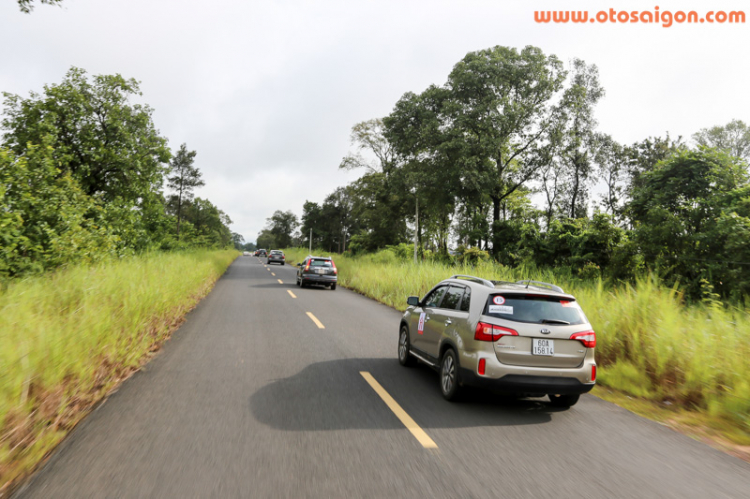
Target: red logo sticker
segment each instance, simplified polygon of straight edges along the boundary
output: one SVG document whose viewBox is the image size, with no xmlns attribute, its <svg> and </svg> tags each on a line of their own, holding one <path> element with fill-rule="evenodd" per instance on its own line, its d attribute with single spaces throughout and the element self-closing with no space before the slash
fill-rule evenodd
<svg viewBox="0 0 750 499">
<path fill-rule="evenodd" d="M 420 314 L 420 317 L 418 322 L 418 326 L 417 330 L 419 335 L 423 334 L 424 330 L 425 316 L 426 315 L 424 312 Z"/>
<path fill-rule="evenodd" d="M 493 303 L 497 305 L 502 305 L 506 302 L 505 301 L 504 297 L 500 296 L 495 296 L 493 299 Z"/>
</svg>

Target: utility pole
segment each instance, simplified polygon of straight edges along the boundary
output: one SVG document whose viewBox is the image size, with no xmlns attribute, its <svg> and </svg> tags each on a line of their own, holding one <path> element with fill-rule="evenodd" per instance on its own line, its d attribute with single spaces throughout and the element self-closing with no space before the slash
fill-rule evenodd
<svg viewBox="0 0 750 499">
<path fill-rule="evenodd" d="M 311 255 L 312 253 L 312 227 L 310 230 L 309 247 L 309 251 Z"/>
</svg>

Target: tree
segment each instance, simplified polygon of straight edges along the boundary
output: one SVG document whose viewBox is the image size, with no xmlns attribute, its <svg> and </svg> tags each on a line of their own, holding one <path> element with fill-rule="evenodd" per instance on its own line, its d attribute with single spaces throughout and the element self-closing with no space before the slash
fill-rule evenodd
<svg viewBox="0 0 750 499">
<path fill-rule="evenodd" d="M 405 230 L 403 203 L 403 187 L 399 182 L 398 174 L 401 165 L 391 143 L 385 135 L 385 127 L 383 120 L 375 119 L 353 125 L 351 137 L 352 145 L 356 146 L 358 152 L 349 154 L 341 161 L 340 168 L 345 169 L 364 168 L 366 172 L 363 177 L 353 184 L 347 194 L 347 198 L 352 198 L 351 207 L 360 213 L 361 231 L 362 239 L 366 235 L 368 250 L 403 241 Z M 362 155 L 363 151 L 375 159 L 368 160 Z M 371 210 L 372 206 L 377 206 L 377 210 Z"/>
<path fill-rule="evenodd" d="M 196 246 L 218 248 L 224 248 L 233 245 L 233 239 L 232 232 L 229 228 L 232 222 L 228 215 L 214 205 L 208 200 L 197 197 L 191 201 L 185 201 L 184 209 L 183 232 L 182 241 L 189 246 Z"/>
<path fill-rule="evenodd" d="M 642 187 L 642 176 L 646 173 L 654 170 L 660 162 L 668 159 L 676 154 L 687 150 L 686 145 L 682 142 L 682 138 L 673 139 L 667 134 L 665 138 L 657 137 L 650 137 L 625 148 L 624 152 L 627 163 L 627 172 L 628 182 L 625 190 L 628 198 L 632 198 L 634 191 Z"/>
<path fill-rule="evenodd" d="M 309 201 L 304 202 L 300 229 L 303 239 L 307 240 L 306 246 L 317 247 L 323 234 L 323 228 L 321 212 L 321 207 L 316 203 Z M 310 239 L 312 236 L 312 242 Z"/>
<path fill-rule="evenodd" d="M 611 136 L 601 134 L 597 140 L 599 146 L 596 152 L 596 156 L 595 160 L 598 165 L 598 176 L 605 183 L 606 191 L 601 195 L 602 205 L 612 216 L 616 217 L 621 213 L 625 187 L 623 183 L 626 174 L 627 160 L 624 149 L 621 145 L 614 141 Z"/>
<path fill-rule="evenodd" d="M 233 232 L 231 234 L 232 240 L 234 244 L 235 249 L 239 250 L 243 250 L 244 248 L 244 238 L 241 234 Z"/>
<path fill-rule="evenodd" d="M 356 146 L 357 152 L 348 154 L 343 159 L 339 167 L 347 170 L 363 168 L 369 173 L 382 173 L 389 175 L 397 165 L 395 153 L 391 144 L 384 136 L 384 125 L 382 119 L 372 119 L 354 125 L 350 136 L 351 144 Z M 375 161 L 369 161 L 361 155 L 363 151 L 367 154 L 371 154 L 375 157 Z"/>
<path fill-rule="evenodd" d="M 18 156 L 8 149 L 0 148 L 0 276 L 14 276 L 47 270 L 69 263 L 97 261 L 115 251 L 115 239 L 107 227 L 103 227 L 91 220 L 90 213 L 104 209 L 83 192 L 70 174 L 61 174 L 55 165 L 52 149 L 48 142 L 38 146 L 29 146 L 23 156 Z"/>
<path fill-rule="evenodd" d="M 138 82 L 118 75 L 98 75 L 90 82 L 83 69 L 72 68 L 59 85 L 46 85 L 42 95 L 31 92 L 28 100 L 5 92 L 5 117 L 3 121 L 5 144 L 17 154 L 24 154 L 28 144 L 41 144 L 43 137 L 52 136 L 53 156 L 63 173 L 70 173 L 79 183 L 87 195 L 100 197 L 107 203 L 119 198 L 137 206 L 147 193 L 156 191 L 162 186 L 165 164 L 170 157 L 166 139 L 160 136 L 152 121 L 152 109 L 148 106 L 128 103 L 131 96 L 141 95 Z"/>
<path fill-rule="evenodd" d="M 715 287 L 725 297 L 733 291 L 747 293 L 750 289 L 750 270 L 747 266 L 735 264 L 744 256 L 750 257 L 746 236 L 750 227 L 750 184 L 743 162 L 716 149 L 703 149 L 698 151 L 681 151 L 660 163 L 652 170 L 643 174 L 639 186 L 635 189 L 629 208 L 635 228 L 635 238 L 645 257 L 659 269 L 670 284 L 680 282 L 692 297 L 699 297 L 705 289 L 704 281 Z"/>
<path fill-rule="evenodd" d="M 196 151 L 188 151 L 186 144 L 183 143 L 177 153 L 172 159 L 171 164 L 171 174 L 167 179 L 169 188 L 177 192 L 175 200 L 176 204 L 177 232 L 178 241 L 180 236 L 180 228 L 183 200 L 191 200 L 193 196 L 193 190 L 197 187 L 204 186 L 205 182 L 201 179 L 202 174 L 198 168 L 193 165 Z"/>
<path fill-rule="evenodd" d="M 711 147 L 719 149 L 731 155 L 746 161 L 750 160 L 750 127 L 740 120 L 734 120 L 724 126 L 717 126 L 710 128 L 706 128 L 693 135 L 693 138 L 699 146 Z"/>
<path fill-rule="evenodd" d="M 291 246 L 294 231 L 299 224 L 296 216 L 292 211 L 283 212 L 277 209 L 272 216 L 268 218 L 266 228 L 273 237 L 276 247 L 281 248 L 287 248 Z"/>
<path fill-rule="evenodd" d="M 164 138 L 160 136 L 151 119 L 152 111 L 148 106 L 130 103 L 130 97 L 140 94 L 138 82 L 115 75 L 100 75 L 89 79 L 84 70 L 72 68 L 60 84 L 45 86 L 42 94 L 31 93 L 29 99 L 6 93 L 3 123 L 5 146 L 19 156 L 26 155 L 30 146 L 46 144 L 52 147 L 52 160 L 59 170 L 59 176 L 70 175 L 86 194 L 102 205 L 103 210 L 92 211 L 87 215 L 95 218 L 100 225 L 106 225 L 118 236 L 120 249 L 142 249 L 156 242 L 162 235 L 146 233 L 151 224 L 144 224 L 144 214 L 159 212 L 163 202 L 159 193 L 163 180 L 165 164 L 171 157 Z"/>
<path fill-rule="evenodd" d="M 21 12 L 26 13 L 30 13 L 34 8 L 33 4 L 34 0 L 18 0 L 18 4 Z M 58 5 L 62 3 L 62 0 L 39 0 L 41 4 Z"/>
<path fill-rule="evenodd" d="M 572 83 L 563 94 L 560 108 L 562 129 L 554 142 L 559 142 L 555 150 L 559 153 L 563 167 L 562 198 L 558 201 L 562 206 L 562 213 L 571 218 L 587 217 L 586 209 L 588 193 L 588 185 L 593 172 L 594 151 L 598 148 L 598 136 L 594 130 L 597 124 L 593 113 L 595 105 L 605 93 L 599 83 L 597 66 L 593 65 L 588 66 L 581 59 L 574 59 Z"/>
<path fill-rule="evenodd" d="M 553 105 L 553 98 L 562 88 L 566 75 L 561 62 L 554 56 L 545 56 L 539 48 L 528 46 L 519 52 L 515 48 L 497 47 L 467 54 L 453 69 L 446 85 L 450 93 L 450 101 L 445 108 L 457 133 L 453 137 L 464 142 L 462 149 L 482 186 L 482 191 L 489 195 L 493 205 L 492 222 L 499 220 L 502 201 L 537 175 L 541 167 L 549 162 L 551 145 L 545 138 L 560 119 L 557 107 Z"/>
<path fill-rule="evenodd" d="M 281 247 L 276 244 L 276 240 L 274 235 L 268 229 L 264 229 L 258 234 L 256 242 L 258 248 L 267 249 Z"/>
</svg>

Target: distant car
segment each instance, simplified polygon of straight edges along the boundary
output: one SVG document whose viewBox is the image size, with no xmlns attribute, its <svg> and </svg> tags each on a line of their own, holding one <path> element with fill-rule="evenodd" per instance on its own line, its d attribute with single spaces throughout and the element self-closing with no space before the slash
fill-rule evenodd
<svg viewBox="0 0 750 499">
<path fill-rule="evenodd" d="M 248 251 L 244 251 L 243 254 L 243 256 L 249 256 L 252 254 Z"/>
<path fill-rule="evenodd" d="M 554 406 L 570 407 L 578 401 L 580 394 L 588 392 L 595 386 L 596 374 L 595 351 L 596 335 L 575 298 L 555 285 L 533 281 L 505 282 L 487 280 L 472 276 L 455 275 L 439 283 L 422 298 L 411 296 L 407 299 L 408 307 L 401 320 L 398 345 L 398 361 L 405 366 L 415 365 L 418 359 L 439 371 L 440 386 L 444 399 L 453 400 L 465 385 L 491 387 L 498 391 L 539 397 L 547 395 Z"/>
<path fill-rule="evenodd" d="M 297 264 L 298 267 L 296 284 L 302 288 L 312 284 L 318 284 L 330 287 L 331 290 L 335 290 L 337 285 L 337 269 L 331 257 L 325 257 L 307 256 L 303 262 Z"/>
<path fill-rule="evenodd" d="M 267 251 L 264 249 L 259 249 L 257 252 L 257 256 L 260 257 L 266 257 L 267 255 Z"/>
<path fill-rule="evenodd" d="M 285 264 L 285 256 L 283 252 L 279 250 L 272 250 L 268 255 L 267 260 L 267 264 L 276 263 L 283 265 Z"/>
</svg>

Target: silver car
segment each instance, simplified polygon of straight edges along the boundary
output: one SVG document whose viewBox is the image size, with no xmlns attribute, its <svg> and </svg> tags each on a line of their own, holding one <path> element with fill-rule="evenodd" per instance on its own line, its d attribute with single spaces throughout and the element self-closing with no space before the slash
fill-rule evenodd
<svg viewBox="0 0 750 499">
<path fill-rule="evenodd" d="M 267 261 L 267 265 L 270 265 L 272 263 L 277 263 L 281 265 L 285 265 L 285 256 L 283 251 L 277 250 L 273 250 L 268 254 Z"/>
<path fill-rule="evenodd" d="M 570 407 L 578 401 L 580 394 L 590 391 L 595 386 L 596 366 L 594 351 L 597 338 L 583 311 L 573 296 L 552 284 L 533 281 L 506 282 L 485 280 L 474 276 L 455 275 L 438 284 L 422 298 L 411 296 L 407 301 L 409 306 L 401 320 L 398 347 L 398 359 L 403 366 L 413 366 L 420 360 L 439 371 L 442 395 L 449 400 L 455 399 L 465 385 L 491 387 L 499 391 L 539 397 L 547 395 L 554 406 Z"/>
</svg>

